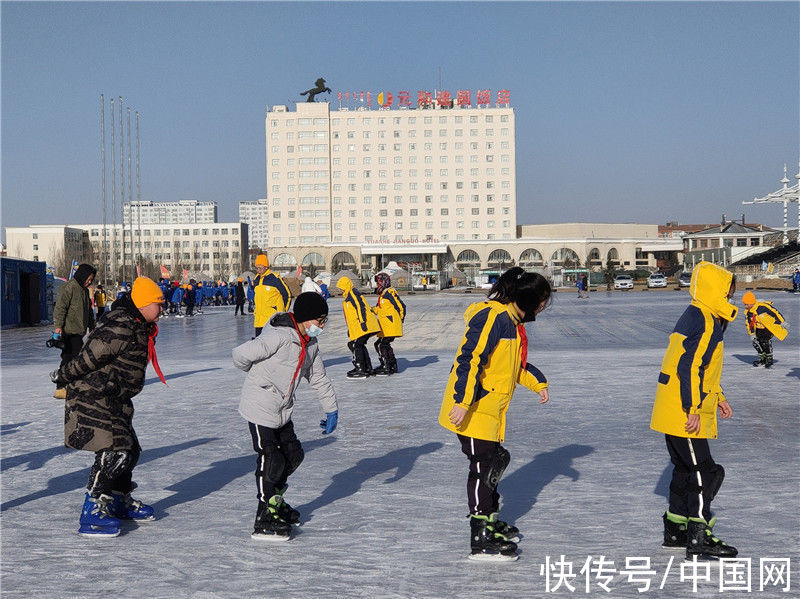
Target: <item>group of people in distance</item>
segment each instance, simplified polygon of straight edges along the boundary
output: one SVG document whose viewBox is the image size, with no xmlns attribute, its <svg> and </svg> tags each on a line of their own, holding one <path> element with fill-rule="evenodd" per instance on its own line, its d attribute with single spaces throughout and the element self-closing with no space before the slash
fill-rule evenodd
<svg viewBox="0 0 800 599">
<path fill-rule="evenodd" d="M 50 377 L 66 394 L 65 445 L 95 453 L 78 531 L 84 535 L 116 536 L 122 520 L 154 520 L 154 509 L 130 497 L 136 486 L 131 477 L 141 450 L 132 425 L 134 396 L 142 390 L 146 366 L 151 361 L 162 380 L 154 345 L 163 296 L 157 284 L 143 276 L 136 279 L 130 292 L 117 300 L 85 339 L 82 349 L 78 343 L 89 328 L 88 285 L 95 273 L 90 265 L 81 265 L 70 283 L 61 288 L 55 312 L 55 331 L 65 342 L 62 364 Z M 546 375 L 530 363 L 527 326 L 552 302 L 553 291 L 547 278 L 515 266 L 501 275 L 484 300 L 471 304 L 464 313 L 465 327 L 447 382 L 437 422 L 455 435 L 468 461 L 466 485 L 470 527 L 470 560 L 516 561 L 520 530 L 501 519 L 498 485 L 511 458 L 504 446 L 506 414 L 517 383 L 538 394 L 540 405 L 550 400 Z M 725 469 L 712 458 L 708 440 L 717 438 L 717 416 L 730 419 L 733 411 L 720 385 L 723 355 L 723 335 L 739 311 L 731 301 L 737 286 L 732 272 L 706 261 L 694 268 L 689 290 L 692 301 L 673 328 L 657 380 L 650 427 L 664 436 L 673 469 L 666 512 L 662 515 L 665 548 L 681 548 L 689 559 L 734 558 L 738 551 L 715 536 L 711 505 L 724 479 Z M 304 454 L 292 421 L 295 391 L 304 377 L 316 391 L 326 417 L 319 422 L 323 435 L 336 431 L 339 417 L 336 391 L 325 370 L 317 339 L 324 330 L 329 316 L 327 300 L 314 290 L 300 293 L 290 310 L 291 293 L 281 277 L 270 271 L 266 254 L 256 257 L 254 338 L 232 349 L 233 365 L 246 372 L 238 409 L 248 425 L 256 458 L 257 508 L 252 538 L 259 540 L 286 541 L 303 516 L 284 500 L 288 479 L 303 461 Z M 338 281 L 354 367 L 348 378 L 398 372 L 390 342 L 401 334 L 406 309 L 386 274 L 378 273 L 378 305 L 370 307 L 348 277 Z M 760 355 L 756 365 L 772 365 L 771 337 L 786 338 L 782 314 L 769 302 L 758 302 L 750 291 L 745 294 L 746 324 Z M 381 365 L 373 371 L 365 344 L 374 335 Z"/>
</svg>

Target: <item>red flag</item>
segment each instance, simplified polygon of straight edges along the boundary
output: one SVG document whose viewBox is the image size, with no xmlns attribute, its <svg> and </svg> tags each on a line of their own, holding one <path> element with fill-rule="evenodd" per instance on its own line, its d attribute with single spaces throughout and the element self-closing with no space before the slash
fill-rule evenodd
<svg viewBox="0 0 800 599">
<path fill-rule="evenodd" d="M 137 263 L 136 269 L 137 273 L 137 277 L 140 277 L 141 275 L 140 267 Z"/>
<path fill-rule="evenodd" d="M 184 280 L 188 280 L 188 273 L 186 269 L 184 269 L 186 268 L 182 269 L 182 279 Z"/>
<path fill-rule="evenodd" d="M 170 272 L 165 266 L 161 265 L 160 268 L 162 277 L 165 278 L 170 278 Z"/>
</svg>

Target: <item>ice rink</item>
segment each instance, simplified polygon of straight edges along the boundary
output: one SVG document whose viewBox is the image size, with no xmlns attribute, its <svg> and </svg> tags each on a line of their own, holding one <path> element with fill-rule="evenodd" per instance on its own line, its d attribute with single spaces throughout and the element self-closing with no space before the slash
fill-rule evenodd
<svg viewBox="0 0 800 599">
<path fill-rule="evenodd" d="M 663 437 L 649 429 L 650 412 L 667 337 L 689 300 L 686 291 L 595 292 L 582 301 L 571 291 L 557 293 L 552 306 L 529 326 L 529 360 L 549 377 L 551 401 L 542 406 L 531 392 L 519 387 L 511 405 L 505 444 L 513 458 L 499 489 L 504 501 L 501 516 L 521 528 L 520 559 L 516 563 L 492 564 L 470 562 L 465 483 L 467 464 L 455 437 L 436 423 L 443 391 L 464 326 L 462 315 L 467 304 L 484 298 L 480 292 L 407 295 L 406 335 L 395 343 L 399 374 L 354 382 L 344 379 L 350 366 L 340 299 L 331 299 L 331 318 L 319 342 L 341 406 L 339 427 L 332 436 L 320 435 L 321 408 L 312 389 L 301 385 L 294 413 L 295 427 L 307 456 L 290 481 L 286 499 L 303 514 L 303 524 L 289 544 L 255 543 L 250 537 L 256 505 L 253 450 L 245 421 L 236 413 L 244 374 L 231 365 L 231 348 L 252 337 L 252 316 L 234 317 L 232 307 L 212 307 L 193 319 L 162 318 L 156 350 L 169 386 L 165 388 L 149 368 L 147 384 L 137 399 L 134 423 L 144 451 L 133 476 L 140 486 L 134 495 L 155 507 L 157 522 L 127 525 L 116 539 L 87 539 L 75 533 L 92 455 L 63 447 L 63 401 L 56 400 L 47 373 L 59 365 L 58 351 L 46 348 L 47 328 L 5 330 L 2 334 L 2 530 L 2 595 L 10 597 L 539 597 L 552 596 L 639 597 L 800 596 L 800 294 L 758 292 L 759 299 L 774 300 L 792 327 L 785 342 L 775 342 L 775 365 L 770 371 L 750 366 L 755 356 L 741 314 L 726 332 L 723 386 L 735 414 L 720 424 L 720 438 L 712 443 L 712 454 L 728 474 L 714 505 L 719 536 L 741 551 L 737 563 L 685 565 L 682 554 L 660 548 L 670 468 Z"/>
</svg>

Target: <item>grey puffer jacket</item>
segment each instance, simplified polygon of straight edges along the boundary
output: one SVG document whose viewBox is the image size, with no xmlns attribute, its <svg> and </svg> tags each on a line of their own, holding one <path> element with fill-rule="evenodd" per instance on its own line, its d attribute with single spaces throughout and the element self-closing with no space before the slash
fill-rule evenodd
<svg viewBox="0 0 800 599">
<path fill-rule="evenodd" d="M 279 428 L 291 420 L 295 392 L 301 377 L 306 378 L 317 393 L 324 412 L 329 413 L 337 410 L 337 399 L 330 380 L 326 373 L 317 340 L 313 338 L 308 339 L 304 355 L 300 336 L 289 313 L 275 313 L 259 336 L 233 349 L 232 354 L 234 365 L 248 374 L 243 385 L 238 412 L 249 422 L 270 428 Z M 298 368 L 302 355 L 302 364 Z"/>
</svg>

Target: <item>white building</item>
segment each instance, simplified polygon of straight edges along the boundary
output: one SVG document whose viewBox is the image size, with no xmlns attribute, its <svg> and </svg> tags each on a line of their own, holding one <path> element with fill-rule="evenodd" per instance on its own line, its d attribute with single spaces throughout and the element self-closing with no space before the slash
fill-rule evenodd
<svg viewBox="0 0 800 599">
<path fill-rule="evenodd" d="M 239 202 L 239 221 L 248 225 L 249 229 L 249 242 L 251 248 L 260 248 L 267 249 L 269 242 L 269 202 L 266 198 L 253 201 L 245 201 Z"/>
<path fill-rule="evenodd" d="M 327 102 L 298 103 L 294 112 L 281 105 L 273 106 L 266 116 L 266 166 L 269 207 L 269 242 L 271 246 L 292 247 L 324 243 L 435 243 L 451 240 L 514 239 L 516 235 L 515 144 L 514 110 L 507 105 L 402 110 L 332 110 Z"/>
<path fill-rule="evenodd" d="M 77 227 L 61 225 L 34 225 L 27 227 L 6 227 L 6 246 L 8 256 L 20 258 L 25 260 L 44 261 L 52 266 L 57 267 L 57 274 L 64 276 L 60 271 L 61 263 L 70 263 L 74 259 L 80 261 L 91 258 L 91 248 L 86 231 L 81 227 Z"/>
<path fill-rule="evenodd" d="M 196 200 L 181 200 L 174 202 L 130 201 L 123 204 L 123 222 L 129 225 L 132 221 L 134 227 L 138 226 L 141 218 L 141 224 L 174 224 L 213 223 L 217 222 L 217 202 L 200 202 Z"/>
</svg>

